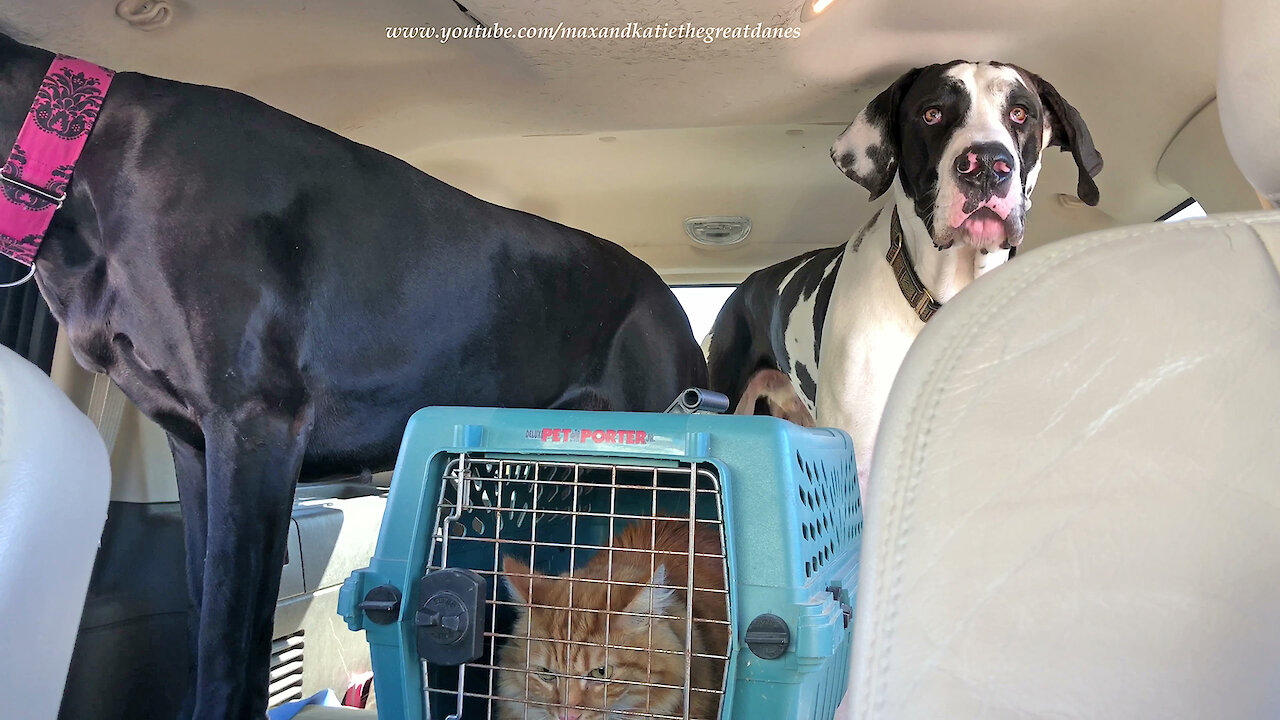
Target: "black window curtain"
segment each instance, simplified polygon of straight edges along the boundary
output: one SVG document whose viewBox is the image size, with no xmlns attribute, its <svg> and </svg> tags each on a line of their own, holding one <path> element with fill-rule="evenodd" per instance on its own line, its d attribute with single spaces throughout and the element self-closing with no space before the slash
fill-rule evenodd
<svg viewBox="0 0 1280 720">
<path fill-rule="evenodd" d="M 58 326 L 50 311 L 40 294 L 33 278 L 19 287 L 0 289 L 0 343 L 12 349 L 48 373 L 51 369 Z M 30 268 L 0 257 L 0 283 L 14 282 L 26 276 Z"/>
</svg>

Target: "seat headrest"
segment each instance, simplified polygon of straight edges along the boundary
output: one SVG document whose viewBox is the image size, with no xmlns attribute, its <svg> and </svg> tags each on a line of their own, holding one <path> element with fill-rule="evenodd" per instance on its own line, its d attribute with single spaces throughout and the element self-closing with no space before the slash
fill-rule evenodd
<svg viewBox="0 0 1280 720">
<path fill-rule="evenodd" d="M 1280 4 L 1270 0 L 1222 0 L 1219 51 L 1218 86 L 1218 106 L 1223 131 L 1235 162 L 1255 188 L 1276 207 L 1280 207 L 1280 46 L 1275 40 L 1280 34 Z"/>
<path fill-rule="evenodd" d="M 895 381 L 878 436 L 867 510 L 854 636 L 853 716 L 865 720 L 928 718 L 1279 717 L 1275 672 L 1280 665 L 1280 375 L 1280 213 L 1253 213 L 1105 231 L 1055 243 L 994 271 L 951 301 L 918 337 Z"/>
<path fill-rule="evenodd" d="M 7 704 L 5 717 L 50 718 L 57 716 L 89 582 L 108 507 L 110 470 L 105 447 L 93 423 L 73 405 L 49 377 L 7 347 L 0 347 L 0 618 L 0 676 L 22 692 L 21 701 Z"/>
</svg>

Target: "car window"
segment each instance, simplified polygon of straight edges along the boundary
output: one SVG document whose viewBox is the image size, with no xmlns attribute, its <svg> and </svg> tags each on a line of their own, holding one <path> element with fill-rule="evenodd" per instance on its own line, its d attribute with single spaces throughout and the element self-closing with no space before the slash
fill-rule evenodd
<svg viewBox="0 0 1280 720">
<path fill-rule="evenodd" d="M 1159 221 L 1168 222 L 1174 222 L 1194 218 L 1205 217 L 1206 213 L 1200 204 L 1192 198 L 1189 198 L 1173 208 L 1159 219 Z"/>
<path fill-rule="evenodd" d="M 673 286 L 672 289 L 685 311 L 696 339 L 700 342 L 710 330 L 721 308 L 736 286 Z"/>
</svg>

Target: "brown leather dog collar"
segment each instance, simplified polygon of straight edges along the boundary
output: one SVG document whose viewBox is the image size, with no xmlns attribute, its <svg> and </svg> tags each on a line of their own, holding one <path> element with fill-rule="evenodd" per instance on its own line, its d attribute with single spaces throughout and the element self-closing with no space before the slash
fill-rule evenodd
<svg viewBox="0 0 1280 720">
<path fill-rule="evenodd" d="M 899 287 L 904 297 L 912 307 L 922 322 L 928 322 L 941 306 L 932 296 L 915 271 L 907 248 L 904 241 L 903 232 L 897 210 L 895 205 L 891 214 L 890 242 L 886 258 L 893 270 Z"/>
</svg>

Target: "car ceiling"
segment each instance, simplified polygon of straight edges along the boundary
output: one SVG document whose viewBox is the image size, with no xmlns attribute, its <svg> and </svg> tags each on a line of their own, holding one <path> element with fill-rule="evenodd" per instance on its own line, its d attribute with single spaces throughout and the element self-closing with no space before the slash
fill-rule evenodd
<svg viewBox="0 0 1280 720">
<path fill-rule="evenodd" d="M 168 6 L 173 20 L 153 32 L 136 29 L 116 15 L 116 1 L 46 0 L 0 11 L 0 21 L 24 41 L 126 70 L 240 90 L 341 134 L 386 151 L 487 200 L 528 210 L 619 242 L 655 266 L 670 282 L 735 282 L 748 271 L 806 250 L 842 243 L 873 210 L 865 192 L 838 172 L 828 157 L 829 144 L 865 103 L 909 67 L 957 58 L 1015 62 L 1043 76 L 1080 110 L 1106 160 L 1098 209 L 1071 204 L 1076 172 L 1068 154 L 1049 151 L 1028 223 L 1028 246 L 1099 227 L 1152 220 L 1187 196 L 1187 190 L 1158 180 L 1156 164 L 1181 127 L 1215 95 L 1218 3 L 1109 0 L 1009 3 L 920 0 L 837 0 L 822 13 L 802 23 L 800 0 L 636 0 L 615 4 L 574 0 L 463 0 L 471 14 L 486 24 L 602 26 L 653 23 L 801 27 L 799 40 L 604 40 L 386 39 L 387 26 L 465 26 L 473 24 L 451 0 L 272 0 L 148 0 Z M 683 220 L 694 215 L 747 215 L 753 222 L 752 234 L 739 246 L 710 249 L 695 246 L 683 232 Z"/>
</svg>

